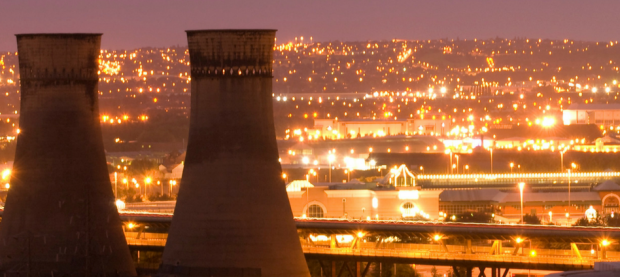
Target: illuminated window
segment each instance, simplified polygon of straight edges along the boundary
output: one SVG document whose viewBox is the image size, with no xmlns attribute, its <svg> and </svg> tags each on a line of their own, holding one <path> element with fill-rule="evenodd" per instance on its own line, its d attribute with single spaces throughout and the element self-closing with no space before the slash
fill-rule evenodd
<svg viewBox="0 0 620 277">
<path fill-rule="evenodd" d="M 313 204 L 308 207 L 308 217 L 313 218 L 323 218 L 324 216 L 324 212 L 320 205 Z"/>
<path fill-rule="evenodd" d="M 401 210 L 402 216 L 405 218 L 411 217 L 415 217 L 417 215 L 418 211 L 418 210 L 413 203 L 409 202 L 407 202 L 402 205 Z"/>
</svg>

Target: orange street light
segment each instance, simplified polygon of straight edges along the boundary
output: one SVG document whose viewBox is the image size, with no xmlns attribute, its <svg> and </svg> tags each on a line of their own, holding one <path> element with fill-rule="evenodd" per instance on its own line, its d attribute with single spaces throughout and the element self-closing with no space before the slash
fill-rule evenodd
<svg viewBox="0 0 620 277">
<path fill-rule="evenodd" d="M 521 215 L 521 224 L 524 224 L 523 207 L 523 190 L 525 186 L 525 183 L 523 182 L 521 182 L 517 185 L 519 186 L 520 194 L 521 210 L 520 209 Z"/>
</svg>

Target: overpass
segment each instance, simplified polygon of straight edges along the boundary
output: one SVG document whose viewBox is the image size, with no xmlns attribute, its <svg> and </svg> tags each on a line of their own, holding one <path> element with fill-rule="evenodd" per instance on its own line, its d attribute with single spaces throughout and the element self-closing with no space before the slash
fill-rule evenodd
<svg viewBox="0 0 620 277">
<path fill-rule="evenodd" d="M 418 221 L 358 220 L 296 218 L 295 220 L 303 250 L 308 261 L 318 263 L 324 276 L 367 276 L 371 266 L 386 263 L 450 266 L 466 268 L 468 277 L 474 268 L 483 273 L 491 268 L 491 276 L 506 276 L 508 269 L 530 269 L 563 271 L 570 270 L 592 269 L 597 261 L 620 261 L 620 252 L 616 251 L 617 243 L 620 239 L 620 228 L 602 227 L 579 227 L 466 223 L 454 223 Z M 162 252 L 167 240 L 167 232 L 172 220 L 172 213 L 162 213 L 123 211 L 119 214 L 124 225 L 126 238 L 138 266 L 143 272 L 155 271 L 159 266 Z"/>
<path fill-rule="evenodd" d="M 307 260 L 317 262 L 326 276 L 342 276 L 346 272 L 351 276 L 365 276 L 372 264 L 389 263 L 453 266 L 465 267 L 470 273 L 475 266 L 482 272 L 491 270 L 492 276 L 503 276 L 510 269 L 569 270 L 592 269 L 596 261 L 620 261 L 620 252 L 614 251 L 616 247 L 615 243 L 620 239 L 620 228 L 600 227 L 563 227 L 557 226 L 427 222 L 367 220 L 319 219 L 297 218 L 295 220 L 302 245 Z M 171 221 L 171 213 L 121 212 L 121 218 L 125 223 L 127 240 L 133 252 L 161 252 L 166 242 L 167 235 L 166 230 Z M 156 268 L 158 264 L 138 261 L 139 266 Z"/>
</svg>

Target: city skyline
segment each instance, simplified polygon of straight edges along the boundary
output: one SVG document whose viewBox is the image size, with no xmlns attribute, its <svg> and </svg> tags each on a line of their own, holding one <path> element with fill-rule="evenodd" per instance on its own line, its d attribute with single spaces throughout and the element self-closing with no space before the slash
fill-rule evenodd
<svg viewBox="0 0 620 277">
<path fill-rule="evenodd" d="M 125 49 L 150 46 L 186 45 L 183 30 L 202 28 L 271 28 L 279 30 L 278 42 L 290 41 L 299 36 L 312 37 L 317 41 L 337 40 L 352 41 L 391 39 L 420 39 L 459 38 L 464 39 L 501 37 L 506 38 L 518 37 L 604 41 L 614 40 L 620 35 L 620 31 L 614 29 L 614 12 L 620 5 L 617 1 L 605 0 L 583 2 L 579 1 L 509 1 L 497 2 L 485 0 L 470 2 L 442 1 L 385 1 L 373 3 L 342 2 L 318 3 L 303 1 L 286 2 L 275 0 L 256 2 L 230 1 L 186 2 L 182 5 L 169 1 L 133 1 L 129 3 L 119 1 L 85 2 L 70 0 L 56 1 L 52 4 L 34 0 L 0 4 L 0 10 L 7 11 L 0 19 L 0 51 L 15 51 L 13 35 L 17 33 L 48 32 L 103 32 L 102 49 Z M 39 20 L 20 20 L 24 18 L 36 18 Z M 260 15 L 254 12 L 261 9 Z"/>
<path fill-rule="evenodd" d="M 0 104 L 0 239 L 0 276 L 16 276 L 313 277 L 562 276 L 616 276 L 620 269 L 620 37 L 615 20 L 620 2 L 608 0 L 490 1 L 421 0 L 349 1 L 137 0 L 129 1 L 25 0 L 0 4 Z"/>
</svg>

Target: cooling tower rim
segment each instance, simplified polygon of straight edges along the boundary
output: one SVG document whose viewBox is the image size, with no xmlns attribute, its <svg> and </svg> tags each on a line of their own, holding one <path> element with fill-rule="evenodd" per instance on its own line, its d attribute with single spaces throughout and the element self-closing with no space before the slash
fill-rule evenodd
<svg viewBox="0 0 620 277">
<path fill-rule="evenodd" d="M 266 32 L 264 33 L 272 32 L 276 32 L 279 30 L 275 29 L 204 29 L 202 30 L 186 30 L 185 32 L 189 34 L 192 33 L 208 33 L 227 32 Z"/>
<path fill-rule="evenodd" d="M 15 34 L 16 37 L 26 37 L 30 36 L 41 37 L 47 36 L 58 37 L 72 37 L 93 36 L 101 36 L 104 34 L 102 33 L 21 33 L 19 34 Z"/>
</svg>

